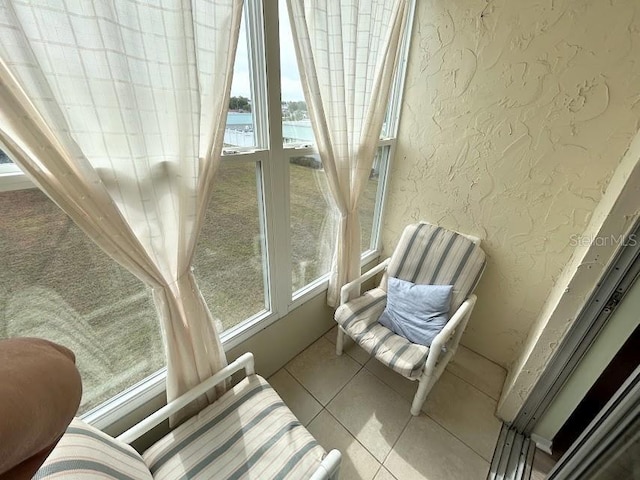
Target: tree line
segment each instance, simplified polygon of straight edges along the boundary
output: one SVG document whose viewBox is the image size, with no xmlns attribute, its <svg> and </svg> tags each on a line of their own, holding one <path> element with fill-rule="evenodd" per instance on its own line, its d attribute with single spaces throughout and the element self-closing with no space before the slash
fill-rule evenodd
<svg viewBox="0 0 640 480">
<path fill-rule="evenodd" d="M 282 101 L 282 107 L 283 119 L 288 120 L 300 120 L 307 119 L 307 106 L 305 101 Z M 249 98 L 242 96 L 231 96 L 229 102 L 229 110 L 237 112 L 251 112 L 252 110 L 251 100 Z"/>
<path fill-rule="evenodd" d="M 234 96 L 230 97 L 229 106 L 229 110 L 234 111 L 251 112 L 251 103 L 250 99 L 242 96 Z"/>
</svg>

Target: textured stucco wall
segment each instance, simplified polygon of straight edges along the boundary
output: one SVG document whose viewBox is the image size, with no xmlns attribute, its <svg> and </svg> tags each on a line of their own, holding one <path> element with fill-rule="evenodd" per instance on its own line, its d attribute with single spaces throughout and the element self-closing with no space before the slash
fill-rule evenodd
<svg viewBox="0 0 640 480">
<path fill-rule="evenodd" d="M 506 421 L 513 420 L 557 349 L 559 344 L 577 317 L 621 247 L 620 239 L 624 239 L 630 233 L 640 216 L 640 132 L 638 132 L 614 173 L 581 238 L 580 246 L 574 249 L 571 257 L 560 274 L 537 319 L 530 330 L 525 343 L 517 359 L 513 362 L 505 382 L 497 411 L 499 416 Z"/>
<path fill-rule="evenodd" d="M 479 301 L 462 343 L 470 348 L 507 367 L 522 348 L 522 344 L 560 272 L 572 253 L 571 237 L 582 233 L 612 174 L 640 125 L 640 2 L 636 0 L 613 1 L 597 0 L 547 1 L 418 0 L 395 158 L 391 171 L 389 194 L 384 218 L 383 245 L 389 254 L 405 224 L 422 219 L 481 237 L 490 262 L 478 289 Z"/>
</svg>

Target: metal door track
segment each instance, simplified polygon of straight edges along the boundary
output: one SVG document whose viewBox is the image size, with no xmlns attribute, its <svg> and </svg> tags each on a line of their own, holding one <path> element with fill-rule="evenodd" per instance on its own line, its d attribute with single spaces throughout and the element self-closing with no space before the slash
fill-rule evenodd
<svg viewBox="0 0 640 480">
<path fill-rule="evenodd" d="M 535 451 L 535 443 L 527 436 L 504 424 L 503 424 L 494 453 L 490 468 L 488 480 L 527 480 L 530 478 L 533 459 Z"/>
</svg>

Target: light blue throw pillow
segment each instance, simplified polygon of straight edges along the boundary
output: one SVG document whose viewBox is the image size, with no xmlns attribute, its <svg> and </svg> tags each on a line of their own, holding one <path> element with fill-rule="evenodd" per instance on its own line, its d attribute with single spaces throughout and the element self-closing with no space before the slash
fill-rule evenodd
<svg viewBox="0 0 640 480">
<path fill-rule="evenodd" d="M 392 277 L 388 277 L 387 304 L 378 322 L 413 343 L 429 346 L 438 333 L 442 330 L 449 319 L 450 301 L 453 289 L 453 285 L 420 285 Z"/>
</svg>

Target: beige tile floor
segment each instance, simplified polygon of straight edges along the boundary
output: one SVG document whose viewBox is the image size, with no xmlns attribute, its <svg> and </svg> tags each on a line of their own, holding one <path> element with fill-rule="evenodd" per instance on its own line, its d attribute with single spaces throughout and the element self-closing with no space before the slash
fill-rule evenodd
<svg viewBox="0 0 640 480">
<path fill-rule="evenodd" d="M 341 479 L 410 480 L 414 479 L 433 480 L 484 480 L 488 472 L 492 454 L 502 425 L 494 414 L 506 372 L 502 368 L 462 346 L 428 397 L 420 417 L 411 417 L 409 409 L 417 384 L 398 375 L 382 365 L 353 343 L 347 342 L 343 356 L 335 356 L 335 328 L 310 346 L 268 380 L 300 420 L 326 449 L 337 448 L 343 453 Z"/>
</svg>

